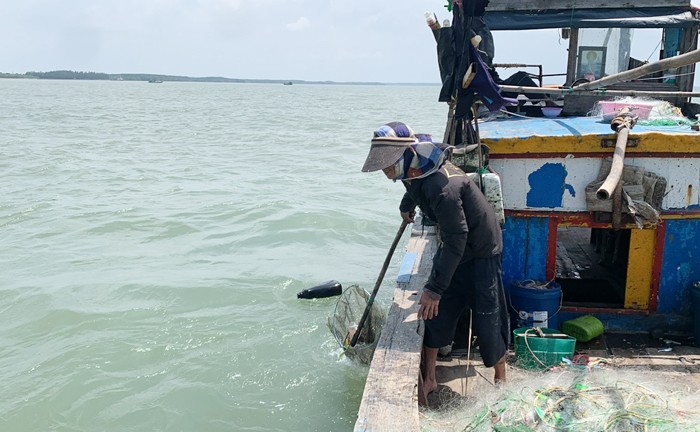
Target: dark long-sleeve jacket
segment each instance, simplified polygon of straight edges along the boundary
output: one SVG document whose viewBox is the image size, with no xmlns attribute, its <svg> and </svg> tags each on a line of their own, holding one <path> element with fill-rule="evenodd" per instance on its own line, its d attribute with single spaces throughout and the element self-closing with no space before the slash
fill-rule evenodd
<svg viewBox="0 0 700 432">
<path fill-rule="evenodd" d="M 401 212 L 410 212 L 418 205 L 422 212 L 438 223 L 442 240 L 442 244 L 434 258 L 432 271 L 425 288 L 441 295 L 448 287 L 458 265 L 473 258 L 487 258 L 499 255 L 502 251 L 502 240 L 501 229 L 492 206 L 488 202 L 476 183 L 472 182 L 464 173 L 450 162 L 446 162 L 438 171 L 424 178 L 404 181 L 407 191 L 400 204 Z"/>
</svg>

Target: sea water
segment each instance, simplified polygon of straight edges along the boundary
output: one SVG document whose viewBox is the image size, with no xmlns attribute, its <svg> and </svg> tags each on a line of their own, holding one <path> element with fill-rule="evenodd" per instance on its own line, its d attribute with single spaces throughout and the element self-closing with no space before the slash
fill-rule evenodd
<svg viewBox="0 0 700 432">
<path fill-rule="evenodd" d="M 371 290 L 400 223 L 398 204 L 404 189 L 378 173 L 360 173 L 374 128 L 397 119 L 440 139 L 445 131 L 446 105 L 437 102 L 439 86 L 373 86 L 182 83 L 0 80 L 0 380 L 0 431 L 349 431 L 354 424 L 368 370 L 347 360 L 325 325 L 337 299 L 300 300 L 295 293 L 329 279 Z M 389 305 L 405 237 L 379 293 L 381 303 Z"/>
</svg>

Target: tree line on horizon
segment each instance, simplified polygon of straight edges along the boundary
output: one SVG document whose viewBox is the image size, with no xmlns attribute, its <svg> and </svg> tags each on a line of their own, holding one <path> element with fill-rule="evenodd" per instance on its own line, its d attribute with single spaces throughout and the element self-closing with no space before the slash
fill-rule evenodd
<svg viewBox="0 0 700 432">
<path fill-rule="evenodd" d="M 270 83 L 317 84 L 382 84 L 375 82 L 345 82 L 341 83 L 330 81 L 279 80 L 269 79 L 239 79 L 220 77 L 194 77 L 156 74 L 112 74 L 96 72 L 88 72 L 65 70 L 57 70 L 45 72 L 32 71 L 21 74 L 0 72 L 0 78 L 48 79 L 65 80 L 100 80 L 123 81 L 144 81 L 199 82 L 240 83 Z"/>
<path fill-rule="evenodd" d="M 219 77 L 193 77 L 155 74 L 111 74 L 96 72 L 89 72 L 66 70 L 57 70 L 47 72 L 31 71 L 24 74 L 11 74 L 1 73 L 0 77 L 7 78 L 53 79 L 62 80 L 104 80 L 127 81 L 177 81 L 200 82 L 249 82 L 252 80 L 234 79 Z M 276 80 L 268 80 L 272 83 Z"/>
</svg>

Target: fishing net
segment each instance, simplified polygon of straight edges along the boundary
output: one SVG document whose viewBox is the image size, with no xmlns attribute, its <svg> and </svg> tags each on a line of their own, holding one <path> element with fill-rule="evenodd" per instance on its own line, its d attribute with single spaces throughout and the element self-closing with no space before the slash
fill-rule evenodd
<svg viewBox="0 0 700 432">
<path fill-rule="evenodd" d="M 385 313 L 377 304 L 373 303 L 369 314 L 361 331 L 355 346 L 351 347 L 350 342 L 357 329 L 358 324 L 368 303 L 369 294 L 356 284 L 347 288 L 338 299 L 333 315 L 328 318 L 328 327 L 335 338 L 343 349 L 346 356 L 355 361 L 365 364 L 370 363 L 379 338 L 380 332 L 385 320 Z"/>
<path fill-rule="evenodd" d="M 531 373 L 511 383 L 505 388 L 484 394 L 477 400 L 470 398 L 454 401 L 449 409 L 438 412 L 425 412 L 422 426 L 424 431 L 472 431 L 476 432 L 499 431 L 503 432 L 578 431 L 640 432 L 645 431 L 700 431 L 700 413 L 697 408 L 700 397 L 697 390 L 683 375 L 658 377 L 651 371 L 570 369 L 557 373 L 541 374 Z"/>
<path fill-rule="evenodd" d="M 599 101 L 589 115 L 603 117 L 604 120 L 611 120 L 619 110 L 626 106 L 630 109 L 631 113 L 638 116 L 637 124 L 645 126 L 689 126 L 698 125 L 697 121 L 691 120 L 684 116 L 681 109 L 666 101 L 657 100 L 649 98 L 629 97 L 622 97 L 609 101 Z"/>
</svg>

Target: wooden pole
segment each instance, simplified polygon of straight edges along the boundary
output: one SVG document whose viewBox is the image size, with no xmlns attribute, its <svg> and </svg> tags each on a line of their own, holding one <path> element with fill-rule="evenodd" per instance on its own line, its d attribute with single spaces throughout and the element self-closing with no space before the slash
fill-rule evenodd
<svg viewBox="0 0 700 432">
<path fill-rule="evenodd" d="M 567 70 L 567 74 L 566 85 L 569 86 L 576 80 L 576 65 L 577 53 L 578 49 L 579 29 L 577 28 L 571 28 L 570 33 L 569 40 Z"/>
<path fill-rule="evenodd" d="M 700 97 L 700 92 L 657 91 L 616 90 L 596 89 L 594 90 L 582 89 L 578 87 L 570 88 L 560 88 L 562 89 L 553 88 L 510 86 L 502 85 L 500 87 L 502 91 L 523 94 L 565 95 L 581 95 L 604 96 L 621 96 L 644 97 Z"/>
<path fill-rule="evenodd" d="M 357 343 L 364 325 L 368 317 L 384 276 L 387 270 L 394 252 L 401 237 L 408 223 L 406 220 L 403 220 L 390 248 L 374 287 L 361 318 L 358 324 L 354 334 L 347 336 L 351 336 L 349 347 L 354 347 Z"/>
<path fill-rule="evenodd" d="M 611 75 L 594 81 L 575 86 L 574 89 L 595 89 L 614 84 L 635 79 L 668 69 L 677 68 L 697 63 L 700 59 L 700 50 L 697 49 L 681 55 L 668 58 L 641 66 L 637 68 Z"/>
<path fill-rule="evenodd" d="M 691 64 L 677 69 L 676 74 L 676 83 L 680 91 L 693 91 L 695 68 L 695 64 Z M 679 48 L 680 52 L 688 52 L 698 48 L 698 31 L 700 27 L 697 24 L 691 27 L 687 27 L 683 29 L 682 35 Z"/>
</svg>

